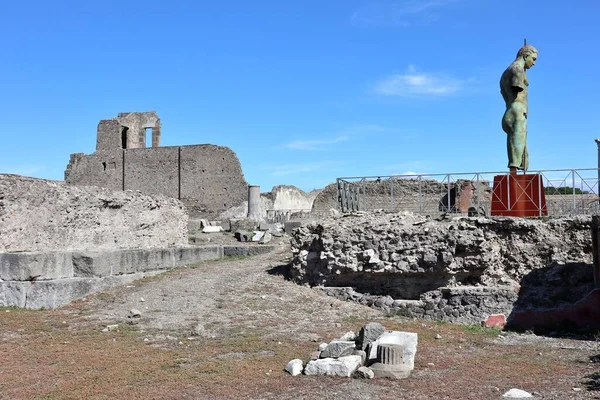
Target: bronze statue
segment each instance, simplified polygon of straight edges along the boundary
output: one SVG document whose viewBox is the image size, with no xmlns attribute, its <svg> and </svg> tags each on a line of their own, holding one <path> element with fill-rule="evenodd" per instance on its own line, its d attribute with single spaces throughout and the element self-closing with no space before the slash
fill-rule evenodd
<svg viewBox="0 0 600 400">
<path fill-rule="evenodd" d="M 533 46 L 525 44 L 518 52 L 516 59 L 503 73 L 500 80 L 500 85 L 501 93 L 506 104 L 506 110 L 502 119 L 502 127 L 507 135 L 508 166 L 511 172 L 516 172 L 517 168 L 527 172 L 529 165 L 527 142 L 528 87 L 529 83 L 525 71 L 535 65 L 538 55 L 538 51 Z"/>
</svg>

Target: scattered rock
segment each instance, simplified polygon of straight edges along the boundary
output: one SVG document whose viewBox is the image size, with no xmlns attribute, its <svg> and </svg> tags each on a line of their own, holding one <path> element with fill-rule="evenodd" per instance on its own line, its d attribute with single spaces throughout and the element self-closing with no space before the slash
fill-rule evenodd
<svg viewBox="0 0 600 400">
<path fill-rule="evenodd" d="M 357 369 L 357 370 L 353 375 L 353 377 L 363 379 L 373 379 L 374 377 L 374 373 L 370 368 L 362 366 Z"/>
<path fill-rule="evenodd" d="M 139 310 L 135 309 L 130 309 L 128 317 L 131 318 L 141 318 L 141 312 Z"/>
<path fill-rule="evenodd" d="M 263 237 L 265 233 L 266 232 L 260 231 L 255 231 L 251 239 L 252 242 L 259 242 Z"/>
<path fill-rule="evenodd" d="M 418 341 L 418 337 L 417 333 L 394 331 L 385 331 L 375 342 L 371 343 L 368 355 L 368 362 L 378 361 L 378 352 L 377 350 L 379 345 L 398 345 L 402 347 L 402 364 L 407 370 L 412 371 L 414 368 L 414 361 L 417 350 Z"/>
<path fill-rule="evenodd" d="M 271 241 L 273 236 L 272 235 L 270 232 L 265 232 L 263 237 L 262 238 L 259 243 L 261 244 L 265 244 L 270 242 Z"/>
<path fill-rule="evenodd" d="M 102 332 L 106 332 L 115 331 L 117 330 L 119 325 L 117 324 L 110 324 L 112 325 L 107 325 L 103 330 L 102 328 Z"/>
<path fill-rule="evenodd" d="M 222 232 L 224 231 L 222 227 L 220 226 L 205 226 L 202 230 L 203 233 L 215 233 Z"/>
<path fill-rule="evenodd" d="M 377 348 L 377 362 L 373 363 L 370 367 L 373 372 L 375 377 L 381 378 L 402 379 L 409 377 L 413 368 L 412 368 L 404 362 L 404 356 L 405 350 L 403 345 L 393 344 L 379 344 Z"/>
<path fill-rule="evenodd" d="M 355 332 L 349 331 L 340 338 L 341 341 L 355 341 L 357 336 Z"/>
<path fill-rule="evenodd" d="M 442 337 L 440 334 L 436 334 L 435 339 L 439 340 L 443 338 Z"/>
<path fill-rule="evenodd" d="M 533 395 L 523 390 L 515 388 L 513 388 L 503 394 L 502 396 L 503 398 L 516 399 L 527 398 L 531 398 L 534 396 Z"/>
<path fill-rule="evenodd" d="M 206 332 L 204 327 L 202 324 L 198 323 L 194 328 L 192 331 L 192 336 L 204 336 L 205 332 Z"/>
<path fill-rule="evenodd" d="M 337 359 L 327 358 L 310 361 L 306 366 L 304 372 L 307 375 L 322 375 L 331 376 L 350 377 L 361 365 L 361 356 L 351 355 L 353 356 L 345 356 Z"/>
<path fill-rule="evenodd" d="M 488 328 L 504 328 L 506 324 L 506 316 L 503 314 L 491 314 L 486 320 L 482 322 L 482 326 Z"/>
<path fill-rule="evenodd" d="M 350 355 L 354 351 L 355 347 L 355 341 L 348 341 L 334 340 L 327 345 L 325 349 L 321 353 L 320 358 L 338 358 L 346 355 Z"/>
<path fill-rule="evenodd" d="M 371 343 L 378 339 L 385 331 L 385 327 L 379 323 L 371 322 L 362 327 L 356 340 L 356 347 L 360 350 L 366 350 L 367 346 Z"/>
<path fill-rule="evenodd" d="M 285 370 L 293 376 L 296 376 L 301 374 L 303 369 L 303 364 L 302 360 L 298 359 L 294 359 L 294 360 L 289 361 L 285 368 Z"/>
</svg>

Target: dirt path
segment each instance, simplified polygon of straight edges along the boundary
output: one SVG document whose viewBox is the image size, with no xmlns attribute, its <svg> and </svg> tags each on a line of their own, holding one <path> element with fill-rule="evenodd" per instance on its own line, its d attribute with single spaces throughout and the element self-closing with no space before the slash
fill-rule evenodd
<svg viewBox="0 0 600 400">
<path fill-rule="evenodd" d="M 233 335 L 258 333 L 265 338 L 293 333 L 297 340 L 316 340 L 323 337 L 324 332 L 330 331 L 349 317 L 361 319 L 381 318 L 382 313 L 356 304 L 343 302 L 326 296 L 316 290 L 311 290 L 286 280 L 282 273 L 290 255 L 284 245 L 274 252 L 247 258 L 202 263 L 190 268 L 181 268 L 147 281 L 115 289 L 93 299 L 89 304 L 93 312 L 83 320 L 95 323 L 101 321 L 107 324 L 133 322 L 129 315 L 131 309 L 138 309 L 143 317 L 133 320 L 142 329 L 192 336 L 197 335 L 207 338 L 221 338 Z"/>
</svg>

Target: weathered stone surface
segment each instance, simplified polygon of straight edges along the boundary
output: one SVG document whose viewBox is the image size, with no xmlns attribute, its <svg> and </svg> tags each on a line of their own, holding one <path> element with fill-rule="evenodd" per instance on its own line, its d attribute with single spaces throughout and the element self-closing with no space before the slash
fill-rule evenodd
<svg viewBox="0 0 600 400">
<path fill-rule="evenodd" d="M 402 363 L 406 368 L 406 370 L 412 371 L 414 368 L 414 361 L 417 350 L 418 340 L 418 334 L 409 332 L 393 331 L 385 331 L 378 339 L 371 344 L 368 353 L 368 363 L 378 360 L 378 356 L 377 349 L 379 345 L 396 345 L 402 347 Z"/>
<path fill-rule="evenodd" d="M 319 224 L 309 224 L 293 231 L 292 240 L 294 258 L 291 264 L 291 275 L 299 283 L 322 287 L 327 293 L 401 315 L 460 323 L 479 323 L 491 314 L 510 314 L 516 306 L 525 307 L 533 303 L 538 307 L 553 307 L 549 300 L 574 303 L 593 288 L 590 225 L 590 217 L 569 217 L 545 220 L 504 217 L 456 217 L 438 221 L 424 216 L 404 212 L 397 214 L 368 213 L 324 220 Z M 562 279 L 572 280 L 567 291 Z"/>
<path fill-rule="evenodd" d="M 272 235 L 271 233 L 267 231 L 268 232 L 264 232 L 264 234 L 261 240 L 260 241 L 261 244 L 265 244 L 270 242 L 272 239 Z"/>
<path fill-rule="evenodd" d="M 139 190 L 145 193 L 158 193 L 168 196 L 181 199 L 192 217 L 213 217 L 232 207 L 238 206 L 247 199 L 248 185 L 244 178 L 239 160 L 234 152 L 229 148 L 210 144 L 160 147 L 161 128 L 160 121 L 155 112 L 127 112 L 119 114 L 116 118 L 100 121 L 98 127 L 96 152 L 89 155 L 81 153 L 72 154 L 65 173 L 65 181 L 71 185 L 107 187 L 116 190 Z M 152 128 L 152 147 L 146 147 L 146 128 Z"/>
<path fill-rule="evenodd" d="M 375 375 L 374 374 L 374 373 L 370 368 L 362 366 L 357 369 L 353 376 L 357 378 L 369 379 L 373 379 Z"/>
<path fill-rule="evenodd" d="M 202 230 L 203 233 L 214 233 L 223 232 L 223 228 L 220 226 L 205 226 Z"/>
<path fill-rule="evenodd" d="M 96 187 L 74 187 L 61 182 L 31 178 L 15 175 L 0 174 L 0 252 L 10 252 L 25 251 L 31 252 L 94 249 L 143 248 L 162 248 L 187 245 L 187 216 L 182 203 L 177 200 L 159 195 L 150 196 L 131 191 L 117 192 Z"/>
<path fill-rule="evenodd" d="M 533 395 L 523 390 L 517 388 L 513 388 L 503 394 L 502 397 L 505 398 L 512 399 L 531 398 L 534 396 Z"/>
<path fill-rule="evenodd" d="M 503 314 L 492 314 L 484 321 L 482 323 L 483 326 L 489 328 L 504 328 L 506 324 L 506 316 Z"/>
<path fill-rule="evenodd" d="M 3 263 L 0 273 L 12 280 L 0 280 L 0 306 L 14 306 L 28 308 L 53 308 L 64 305 L 75 299 L 80 298 L 100 290 L 147 276 L 150 276 L 170 268 L 223 257 L 223 246 L 188 246 L 183 248 L 122 250 L 106 251 L 84 251 L 47 253 L 54 256 L 53 260 L 60 262 L 66 260 L 71 267 L 69 276 L 64 276 L 67 270 L 56 267 L 52 269 L 50 263 L 43 269 L 37 269 L 35 262 L 30 266 L 26 265 L 17 270 L 18 264 Z M 23 256 L 26 261 L 29 253 L 0 253 L 0 260 L 12 260 L 11 255 Z M 31 271 L 43 271 L 45 275 L 31 276 Z M 270 250 L 269 246 L 260 246 L 261 252 Z M 59 270 L 53 277 L 49 274 Z"/>
<path fill-rule="evenodd" d="M 54 308 L 62 306 L 77 298 L 81 298 L 91 294 L 119 284 L 125 284 L 137 279 L 147 276 L 141 273 L 127 275 L 106 277 L 102 278 L 75 278 L 59 279 L 44 281 L 22 282 L 0 282 L 0 306 L 13 306 L 32 309 L 47 308 Z"/>
<path fill-rule="evenodd" d="M 253 231 L 258 228 L 259 224 L 256 220 L 245 218 L 241 218 L 237 219 L 229 219 L 230 227 L 231 231 L 235 232 L 238 231 Z"/>
<path fill-rule="evenodd" d="M 347 331 L 342 337 L 341 336 L 339 340 L 344 341 L 355 341 L 357 337 L 356 333 L 352 331 Z"/>
<path fill-rule="evenodd" d="M 320 358 L 336 358 L 351 354 L 355 348 L 355 341 L 347 341 L 335 340 L 330 342 L 320 354 Z"/>
<path fill-rule="evenodd" d="M 0 253 L 0 280 L 30 281 L 31 280 L 43 280 L 69 277 L 73 276 L 73 263 L 69 252 L 24 252 L 20 253 Z"/>
<path fill-rule="evenodd" d="M 385 331 L 385 327 L 379 323 L 371 322 L 362 327 L 356 340 L 357 348 L 363 350 L 367 348 L 367 346 L 379 338 Z"/>
<path fill-rule="evenodd" d="M 294 360 L 289 361 L 285 368 L 285 371 L 289 373 L 293 376 L 296 376 L 301 374 L 303 369 L 303 364 L 302 360 L 298 359 L 294 359 Z"/>
<path fill-rule="evenodd" d="M 379 343 L 377 346 L 377 360 L 374 364 L 370 365 L 370 368 L 373 372 L 375 377 L 379 378 L 402 379 L 407 378 L 410 374 L 413 368 L 410 367 L 404 358 L 406 352 L 403 345 L 395 344 L 385 344 Z"/>
<path fill-rule="evenodd" d="M 307 375 L 324 375 L 331 376 L 350 377 L 361 365 L 361 360 L 360 356 L 353 355 L 338 358 L 338 359 L 329 358 L 314 360 L 310 361 L 305 367 L 304 372 Z"/>
<path fill-rule="evenodd" d="M 265 232 L 263 231 L 255 231 L 251 239 L 252 242 L 257 242 L 261 241 L 265 234 Z"/>
<path fill-rule="evenodd" d="M 291 220 L 289 221 L 284 222 L 284 229 L 285 233 L 290 234 L 291 234 L 293 230 L 300 227 L 304 225 L 303 221 Z"/>
</svg>

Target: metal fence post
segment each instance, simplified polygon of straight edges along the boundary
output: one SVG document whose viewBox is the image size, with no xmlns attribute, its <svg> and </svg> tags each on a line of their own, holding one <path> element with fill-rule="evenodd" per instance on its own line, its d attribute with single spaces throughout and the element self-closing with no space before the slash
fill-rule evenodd
<svg viewBox="0 0 600 400">
<path fill-rule="evenodd" d="M 392 211 L 393 212 L 395 208 L 394 193 L 394 182 L 393 177 L 390 177 L 390 197 L 391 195 L 390 204 L 390 211 Z"/>
<path fill-rule="evenodd" d="M 422 212 L 422 175 L 419 175 L 418 178 L 418 204 L 419 212 Z"/>
<path fill-rule="evenodd" d="M 575 170 L 571 170 L 572 178 L 572 189 L 573 207 L 572 211 L 573 213 L 576 211 L 576 207 L 575 182 Z"/>
</svg>

